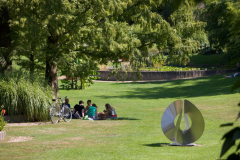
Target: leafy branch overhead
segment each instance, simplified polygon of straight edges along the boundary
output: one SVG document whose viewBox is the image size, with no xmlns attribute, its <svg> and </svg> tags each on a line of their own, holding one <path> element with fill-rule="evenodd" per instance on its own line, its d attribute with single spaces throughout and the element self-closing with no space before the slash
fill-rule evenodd
<svg viewBox="0 0 240 160">
<path fill-rule="evenodd" d="M 58 69 L 64 68 L 63 60 L 67 57 L 72 57 L 80 59 L 87 63 L 86 59 L 90 60 L 95 63 L 106 63 L 109 61 L 118 62 L 118 59 L 123 58 L 130 61 L 133 69 L 137 69 L 141 64 L 141 57 L 146 57 L 149 48 L 155 45 L 159 50 L 166 49 L 170 50 L 171 55 L 179 53 L 178 58 L 180 63 L 185 63 L 185 61 L 196 49 L 199 44 L 194 35 L 198 34 L 203 28 L 205 23 L 195 22 L 192 12 L 192 8 L 198 0 L 183 0 L 179 1 L 165 0 L 111 0 L 91 0 L 87 1 L 77 0 L 73 1 L 65 0 L 57 0 L 53 1 L 45 0 L 38 1 L 34 0 L 19 1 L 11 0 L 0 2 L 2 20 L 3 19 L 9 18 L 8 22 L 3 21 L 4 25 L 8 28 L 9 33 L 0 33 L 4 37 L 10 39 L 8 45 L 2 45 L 2 56 L 6 56 L 5 60 L 11 61 L 13 57 L 18 59 L 18 64 L 24 68 L 29 70 L 32 74 L 36 71 L 40 72 L 44 70 L 45 76 L 57 95 L 58 91 L 58 81 L 57 83 Z M 161 11 L 168 6 L 172 6 L 171 14 L 171 23 L 169 17 L 165 17 Z"/>
<path fill-rule="evenodd" d="M 240 137 L 240 127 L 234 127 L 234 128 L 225 134 L 222 138 L 223 141 L 224 139 L 224 142 L 222 146 L 220 157 L 222 157 L 230 148 L 235 147 L 236 147 L 236 149 L 233 153 L 228 156 L 228 159 L 240 159 L 240 145 L 239 141 Z M 236 89 L 240 88 L 240 82 L 239 80 L 232 86 L 231 91 L 237 90 Z M 229 126 L 233 126 L 235 124 L 233 123 L 228 123 L 226 124 L 222 124 L 221 127 Z M 240 111 L 237 116 L 236 121 L 240 118 Z"/>
</svg>

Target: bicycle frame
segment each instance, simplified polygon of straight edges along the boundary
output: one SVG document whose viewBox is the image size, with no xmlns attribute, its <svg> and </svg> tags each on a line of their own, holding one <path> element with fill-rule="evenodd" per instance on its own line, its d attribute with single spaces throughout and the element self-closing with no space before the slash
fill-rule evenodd
<svg viewBox="0 0 240 160">
<path fill-rule="evenodd" d="M 55 103 L 55 107 L 60 110 L 62 110 L 63 100 L 63 98 L 57 97 Z M 66 98 L 66 97 L 65 96 L 65 98 Z"/>
<path fill-rule="evenodd" d="M 67 105 L 64 105 L 63 100 L 62 98 L 58 97 L 55 99 L 52 100 L 55 101 L 55 105 L 54 106 L 50 108 L 49 112 L 51 119 L 54 124 L 58 123 L 60 119 L 64 119 L 65 122 L 70 122 L 72 118 L 71 110 L 69 109 Z M 52 118 L 52 114 L 54 118 L 55 117 L 58 117 L 58 121 L 54 121 Z M 69 114 L 70 116 L 69 115 L 70 120 L 66 120 L 66 116 L 67 118 Z M 64 108 L 66 109 L 67 108 L 66 112 L 64 109 Z M 52 111 L 54 110 L 55 110 L 53 114 Z M 66 96 L 65 99 L 67 98 Z"/>
</svg>

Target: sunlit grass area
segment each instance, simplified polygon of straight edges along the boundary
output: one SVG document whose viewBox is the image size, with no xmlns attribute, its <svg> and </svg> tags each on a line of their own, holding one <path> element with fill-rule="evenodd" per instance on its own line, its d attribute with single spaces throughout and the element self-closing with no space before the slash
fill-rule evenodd
<svg viewBox="0 0 240 160">
<path fill-rule="evenodd" d="M 0 142 L 0 159 L 58 159 L 62 158 L 69 159 L 165 159 L 173 160 L 171 159 L 194 159 L 218 159 L 222 143 L 221 138 L 230 128 L 226 127 L 220 128 L 221 124 L 234 121 L 239 110 L 237 106 L 240 96 L 238 92 L 230 92 L 230 89 L 234 82 L 240 78 L 225 79 L 220 76 L 209 77 L 187 80 L 179 80 L 155 82 L 143 82 L 123 83 L 119 82 L 113 83 L 101 82 L 97 82 L 91 87 L 85 90 L 66 90 L 60 89 L 60 97 L 68 96 L 72 108 L 80 99 L 85 102 L 89 99 L 98 106 L 99 111 L 104 110 L 104 104 L 109 103 L 115 108 L 118 115 L 118 120 L 93 121 L 73 120 L 68 124 L 62 120 L 58 124 L 54 125 L 50 123 L 33 126 L 6 126 L 7 138 L 5 142 Z M 177 147 L 169 146 L 170 141 L 164 135 L 161 129 L 161 118 L 164 111 L 172 102 L 179 99 L 183 100 L 187 99 L 197 106 L 204 116 L 205 122 L 205 130 L 202 137 L 195 143 L 201 146 L 189 147 Z M 6 142 L 13 137 L 19 136 L 33 137 L 32 140 L 21 142 Z"/>
</svg>

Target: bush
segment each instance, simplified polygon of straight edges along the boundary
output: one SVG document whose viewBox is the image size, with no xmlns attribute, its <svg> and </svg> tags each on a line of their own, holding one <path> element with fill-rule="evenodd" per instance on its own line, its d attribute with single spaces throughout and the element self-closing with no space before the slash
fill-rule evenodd
<svg viewBox="0 0 240 160">
<path fill-rule="evenodd" d="M 5 122 L 3 117 L 1 115 L 0 117 L 0 132 L 5 130 Z"/>
<path fill-rule="evenodd" d="M 4 113 L 2 113 L 3 106 L 1 106 L 0 109 L 0 132 L 5 130 L 5 122 L 3 117 Z"/>
<path fill-rule="evenodd" d="M 37 76 L 33 76 L 31 77 L 26 73 L 19 72 L 15 73 L 7 73 L 3 74 L 0 78 L 0 105 L 4 105 L 8 115 L 25 115 L 28 121 L 44 121 L 49 119 L 48 112 L 49 108 L 51 105 L 51 101 L 53 93 L 50 87 L 49 87 L 45 84 L 43 80 Z"/>
</svg>

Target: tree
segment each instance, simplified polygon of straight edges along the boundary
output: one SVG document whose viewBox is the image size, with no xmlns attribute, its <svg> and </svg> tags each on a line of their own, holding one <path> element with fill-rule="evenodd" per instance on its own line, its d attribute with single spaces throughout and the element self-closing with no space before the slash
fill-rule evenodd
<svg viewBox="0 0 240 160">
<path fill-rule="evenodd" d="M 190 54 L 191 49 L 190 40 L 186 41 L 181 40 L 180 32 L 176 33 L 176 26 L 172 27 L 164 18 L 155 11 L 159 6 L 173 3 L 166 0 L 162 1 L 156 0 L 145 0 L 147 1 L 137 0 L 132 1 L 126 0 L 114 0 L 110 1 L 106 0 L 87 1 L 79 0 L 72 1 L 66 0 L 57 0 L 53 1 L 45 0 L 40 1 L 36 0 L 16 1 L 10 0 L 4 5 L 12 10 L 9 23 L 10 29 L 13 34 L 11 42 L 14 44 L 14 50 L 19 55 L 23 55 L 28 58 L 29 66 L 25 63 L 19 63 L 33 72 L 35 67 L 44 60 L 45 66 L 45 77 L 54 90 L 58 95 L 58 68 L 62 65 L 61 63 L 66 56 L 72 56 L 79 59 L 85 57 L 95 62 L 106 63 L 110 60 L 117 63 L 119 58 L 124 58 L 129 60 L 134 70 L 138 70 L 138 67 L 141 63 L 142 59 L 147 53 L 148 48 L 156 44 L 159 49 L 164 48 L 170 48 L 176 50 L 183 50 L 186 45 L 189 47 L 180 55 L 183 56 Z M 188 1 L 183 0 L 179 4 L 174 1 L 173 6 L 177 6 L 188 3 Z M 196 25 L 192 25 L 193 28 L 198 29 Z M 173 50 L 172 54 L 177 54 Z"/>
<path fill-rule="evenodd" d="M 98 70 L 99 70 L 98 65 L 98 63 L 93 61 L 87 57 L 82 57 L 82 59 L 65 57 L 67 61 L 63 61 L 61 62 L 62 64 L 60 68 L 62 72 L 63 75 L 67 75 L 66 76 L 71 78 L 72 79 L 72 86 L 70 87 L 74 88 L 74 84 L 73 82 L 75 82 L 75 89 L 78 89 L 78 80 L 80 80 L 80 85 L 79 89 L 84 89 L 86 84 L 88 84 L 89 87 L 91 83 L 92 85 L 93 83 L 92 79 L 93 80 L 97 79 L 96 75 L 99 74 L 95 71 Z"/>
<path fill-rule="evenodd" d="M 209 40 L 211 45 L 223 48 L 226 48 L 228 52 L 229 60 L 239 59 L 240 57 L 239 51 L 240 47 L 239 27 L 240 21 L 239 22 L 240 11 L 239 9 L 240 3 L 239 1 L 231 0 L 222 0 L 224 1 L 210 3 L 206 8 L 204 12 L 203 11 L 203 16 L 202 20 L 206 21 L 207 23 L 206 29 L 208 32 Z"/>
<path fill-rule="evenodd" d="M 174 52 L 179 54 L 178 55 L 177 60 L 180 64 L 186 64 L 187 60 L 188 62 L 190 61 L 189 56 L 193 54 L 191 53 L 196 53 L 198 49 L 201 44 L 207 41 L 208 40 L 204 38 L 205 33 L 204 28 L 206 24 L 205 23 L 200 21 L 196 21 L 194 15 L 194 5 L 190 2 L 186 0 L 184 3 L 185 5 L 182 6 L 171 15 L 172 28 L 174 28 L 179 39 L 179 41 L 177 44 L 173 45 L 170 44 L 170 50 L 171 50 L 170 54 L 170 58 L 173 58 Z"/>
<path fill-rule="evenodd" d="M 48 33 L 44 29 L 45 22 L 44 24 L 43 22 L 44 18 L 43 16 L 44 16 L 41 12 L 41 10 L 38 10 L 44 3 L 31 0 L 27 1 L 22 1 L 14 5 L 17 9 L 12 13 L 11 17 L 12 17 L 10 25 L 11 25 L 12 39 L 13 39 L 12 44 L 15 51 L 15 57 L 17 58 L 18 56 L 17 63 L 17 64 L 21 66 L 23 68 L 30 71 L 30 75 L 31 73 L 33 75 L 35 70 L 44 70 L 44 67 L 45 68 L 41 62 L 44 61 L 42 57 L 44 56 L 43 54 L 43 50 L 42 50 L 45 45 L 46 41 L 46 37 Z"/>
<path fill-rule="evenodd" d="M 236 59 L 240 60 L 240 52 L 239 54 L 240 48 L 240 27 L 239 29 L 240 21 L 240 11 L 239 6 L 240 8 L 240 2 L 238 1 L 233 2 L 235 3 L 230 3 L 229 1 L 228 6 L 229 4 L 228 11 L 229 19 L 231 19 L 229 33 L 229 40 L 228 47 L 227 45 L 229 55 L 231 60 Z"/>
<path fill-rule="evenodd" d="M 9 8 L 6 6 L 2 6 L 4 5 L 0 4 L 0 27 L 1 25 L 0 34 L 0 55 L 3 59 L 5 64 L 3 67 L 7 69 L 11 69 L 12 65 L 12 61 L 11 44 L 10 32 L 9 21 L 10 20 L 9 13 Z"/>
<path fill-rule="evenodd" d="M 203 19 L 203 20 L 207 22 L 206 30 L 208 31 L 210 46 L 220 46 L 224 48 L 225 46 L 228 42 L 229 26 L 230 20 L 228 16 L 227 5 L 225 2 L 217 3 L 219 2 L 213 2 L 215 3 L 211 3 L 209 6 L 208 5 L 202 15 Z"/>
</svg>

